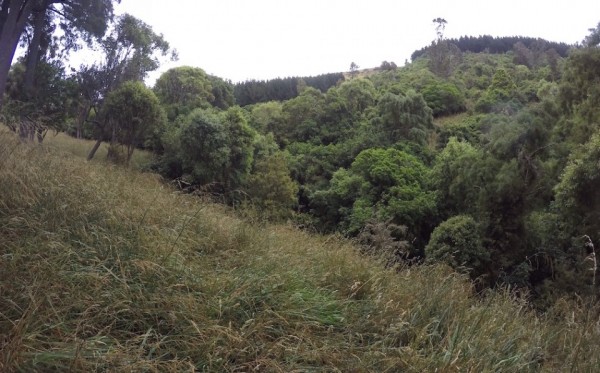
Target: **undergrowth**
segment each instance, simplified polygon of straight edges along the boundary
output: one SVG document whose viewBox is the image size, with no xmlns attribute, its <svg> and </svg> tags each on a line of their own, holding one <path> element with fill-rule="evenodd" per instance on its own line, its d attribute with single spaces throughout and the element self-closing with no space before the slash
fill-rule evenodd
<svg viewBox="0 0 600 373">
<path fill-rule="evenodd" d="M 175 191 L 155 176 L 104 163 L 90 163 L 59 146 L 21 144 L 9 133 L 0 131 L 0 372 L 83 372 L 106 371 L 144 372 L 217 371 L 232 372 L 265 371 L 389 372 L 460 371 L 474 372 L 595 371 L 600 365 L 600 356 L 596 351 L 600 341 L 598 309 L 564 299 L 543 315 L 529 310 L 526 301 L 502 290 L 475 296 L 472 282 L 442 266 L 418 266 L 387 269 L 377 260 L 361 256 L 352 243 L 338 237 L 311 235 L 284 225 L 267 225 L 242 219 L 224 207 Z"/>
</svg>

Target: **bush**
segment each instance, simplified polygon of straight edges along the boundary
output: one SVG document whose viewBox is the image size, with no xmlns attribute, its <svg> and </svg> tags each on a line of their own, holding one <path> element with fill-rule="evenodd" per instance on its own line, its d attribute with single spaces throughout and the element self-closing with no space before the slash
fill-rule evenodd
<svg viewBox="0 0 600 373">
<path fill-rule="evenodd" d="M 425 248 L 425 252 L 427 260 L 433 262 L 445 262 L 455 269 L 461 270 L 465 270 L 471 274 L 471 276 L 476 277 L 482 274 L 486 263 L 490 260 L 490 254 L 483 246 L 478 225 L 472 217 L 468 215 L 459 215 L 448 219 L 435 228 L 432 234 L 429 242 Z"/>
<path fill-rule="evenodd" d="M 421 92 L 427 104 L 432 110 L 435 117 L 454 114 L 462 112 L 466 110 L 465 99 L 457 87 L 453 84 L 445 82 L 436 82 L 426 86 Z"/>
</svg>

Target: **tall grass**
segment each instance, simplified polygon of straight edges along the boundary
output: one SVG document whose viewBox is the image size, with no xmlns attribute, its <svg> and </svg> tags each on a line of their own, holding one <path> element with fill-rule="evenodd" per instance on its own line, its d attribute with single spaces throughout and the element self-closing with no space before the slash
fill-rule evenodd
<svg viewBox="0 0 600 373">
<path fill-rule="evenodd" d="M 47 133 L 47 134 L 44 140 L 44 146 L 59 149 L 76 157 L 85 159 L 94 145 L 96 141 L 94 140 L 77 139 L 61 132 L 56 133 L 51 131 Z M 152 153 L 142 150 L 136 149 L 133 154 L 130 164 L 132 168 L 140 170 L 143 169 L 147 169 L 153 158 Z M 109 144 L 107 143 L 102 143 L 95 155 L 92 162 L 108 162 L 107 157 Z"/>
<path fill-rule="evenodd" d="M 38 372 L 67 371 L 83 372 L 106 371 L 143 372 L 217 371 L 234 372 L 259 371 L 276 372 L 325 371 L 334 372 L 463 371 L 472 372 L 595 371 L 600 365 L 599 345 L 600 329 L 597 309 L 564 301 L 542 316 L 530 311 L 525 302 L 504 291 L 474 296 L 471 282 L 445 267 L 425 266 L 385 269 L 377 260 L 361 257 L 351 243 L 337 237 L 310 235 L 286 226 L 266 226 L 238 218 L 225 208 L 170 189 L 156 177 L 100 162 L 90 163 L 59 146 L 24 146 L 6 132 L 0 134 L 0 371 Z"/>
</svg>

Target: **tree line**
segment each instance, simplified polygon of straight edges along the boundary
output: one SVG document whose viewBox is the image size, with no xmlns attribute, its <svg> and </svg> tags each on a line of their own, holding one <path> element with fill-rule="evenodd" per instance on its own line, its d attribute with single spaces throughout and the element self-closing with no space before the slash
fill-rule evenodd
<svg viewBox="0 0 600 373">
<path fill-rule="evenodd" d="M 274 101 L 283 101 L 291 99 L 297 96 L 304 87 L 312 87 L 324 92 L 336 85 L 339 81 L 344 79 L 343 73 L 329 73 L 315 76 L 305 77 L 297 77 L 279 78 L 268 80 L 250 80 L 234 84 L 234 94 L 236 99 L 236 103 L 242 106 L 263 102 Z"/>
<path fill-rule="evenodd" d="M 562 42 L 553 42 L 538 38 L 518 36 L 504 37 L 495 37 L 488 35 L 480 36 L 463 36 L 459 38 L 445 39 L 450 43 L 456 46 L 462 52 L 502 54 L 512 51 L 515 44 L 519 43 L 525 46 L 526 48 L 540 52 L 545 52 L 553 48 L 560 57 L 567 57 L 569 50 L 572 46 Z M 411 55 L 411 60 L 413 61 L 427 53 L 431 46 L 427 46 L 415 51 Z"/>
</svg>

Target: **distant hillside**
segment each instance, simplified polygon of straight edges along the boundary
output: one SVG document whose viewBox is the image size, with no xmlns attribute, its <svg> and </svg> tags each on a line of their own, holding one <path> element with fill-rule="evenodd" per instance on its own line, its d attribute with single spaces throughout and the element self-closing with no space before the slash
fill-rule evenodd
<svg viewBox="0 0 600 373">
<path fill-rule="evenodd" d="M 235 84 L 234 89 L 235 100 L 238 105 L 243 106 L 263 102 L 288 100 L 298 96 L 298 86 L 304 84 L 307 86 L 315 88 L 323 92 L 336 85 L 340 80 L 344 80 L 344 74 L 340 73 L 329 73 L 316 76 L 306 77 L 297 77 L 279 78 L 268 80 L 251 80 Z"/>
<path fill-rule="evenodd" d="M 540 38 L 524 37 L 519 36 L 511 37 L 494 37 L 487 34 L 482 36 L 464 36 L 457 39 L 448 39 L 449 42 L 456 45 L 462 52 L 471 52 L 476 53 L 485 52 L 493 54 L 502 54 L 512 50 L 516 43 L 521 43 L 527 48 L 538 51 L 546 51 L 553 49 L 562 57 L 566 57 L 571 46 L 565 43 L 551 42 Z M 427 46 L 413 52 L 411 56 L 412 61 L 419 57 L 423 56 L 431 46 Z"/>
</svg>

